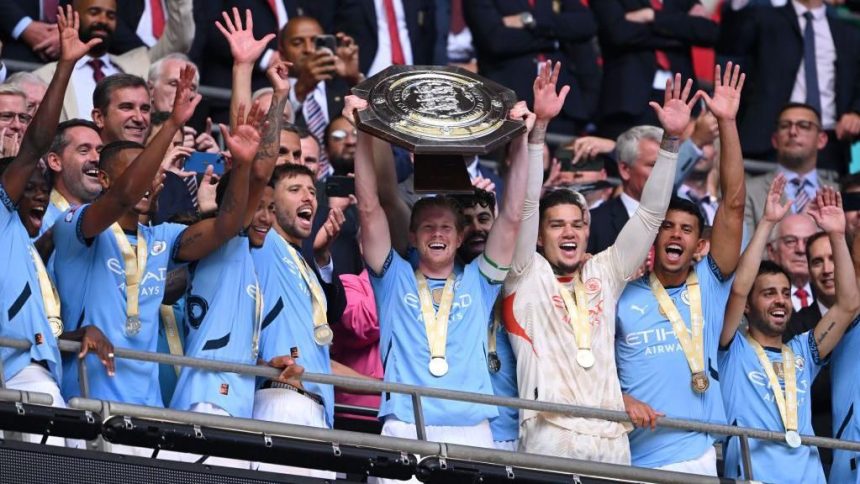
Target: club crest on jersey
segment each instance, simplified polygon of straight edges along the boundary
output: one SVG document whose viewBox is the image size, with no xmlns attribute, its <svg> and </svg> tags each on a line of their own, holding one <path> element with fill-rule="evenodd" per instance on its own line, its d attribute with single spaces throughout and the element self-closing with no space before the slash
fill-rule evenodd
<svg viewBox="0 0 860 484">
<path fill-rule="evenodd" d="M 681 299 L 683 303 L 689 306 L 690 304 L 689 293 L 687 289 L 685 289 L 681 294 Z"/>
<path fill-rule="evenodd" d="M 803 370 L 803 369 L 805 365 L 805 361 L 803 357 L 801 356 L 795 356 L 795 367 L 799 370 Z"/>
<path fill-rule="evenodd" d="M 590 278 L 585 281 L 584 285 L 587 293 L 592 294 L 598 293 L 601 289 L 601 281 L 597 278 Z"/>
<path fill-rule="evenodd" d="M 70 223 L 74 217 L 74 215 L 78 207 L 74 207 L 67 211 L 65 216 L 64 218 L 65 222 Z"/>
<path fill-rule="evenodd" d="M 164 252 L 166 250 L 167 246 L 166 242 L 164 241 L 156 241 L 152 246 L 151 255 L 153 256 L 157 256 Z"/>
</svg>

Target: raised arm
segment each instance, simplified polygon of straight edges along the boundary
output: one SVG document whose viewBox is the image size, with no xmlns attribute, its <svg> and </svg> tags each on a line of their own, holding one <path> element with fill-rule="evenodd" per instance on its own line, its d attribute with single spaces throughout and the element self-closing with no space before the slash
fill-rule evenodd
<svg viewBox="0 0 860 484">
<path fill-rule="evenodd" d="M 78 34 L 80 22 L 78 13 L 69 6 L 64 10 L 58 8 L 58 25 L 61 51 L 57 67 L 42 102 L 24 135 L 20 148 L 15 158 L 2 175 L 2 185 L 10 199 L 16 204 L 21 197 L 40 157 L 47 152 L 55 134 L 63 102 L 64 95 L 75 64 L 92 47 L 101 43 L 101 39 L 93 39 L 86 43 L 81 42 Z"/>
<path fill-rule="evenodd" d="M 840 193 L 830 188 L 825 188 L 818 192 L 815 206 L 807 212 L 827 234 L 832 249 L 835 280 L 836 302 L 823 316 L 815 328 L 814 335 L 820 357 L 825 358 L 839 341 L 860 307 L 860 292 L 857 285 L 853 265 L 845 236 L 846 223 Z"/>
<path fill-rule="evenodd" d="M 773 228 L 788 212 L 791 205 L 791 200 L 781 205 L 780 201 L 786 182 L 783 174 L 778 174 L 771 184 L 766 200 L 765 208 L 762 219 L 757 226 L 749 243 L 740 258 L 735 274 L 725 313 L 720 339 L 719 347 L 727 347 L 731 342 L 739 326 L 744 313 L 748 295 L 754 283 L 768 239 Z"/>
<path fill-rule="evenodd" d="M 221 133 L 232 156 L 233 164 L 226 193 L 218 208 L 217 217 L 200 221 L 189 227 L 183 232 L 179 242 L 180 246 L 177 253 L 177 258 L 182 261 L 195 261 L 204 257 L 238 234 L 243 227 L 248 209 L 249 184 L 251 168 L 260 144 L 260 135 L 257 128 L 262 117 L 255 103 L 246 119 L 241 106 L 235 123 L 238 127 L 230 133 L 225 125 L 220 125 Z"/>
<path fill-rule="evenodd" d="M 722 77 L 719 64 L 715 68 L 715 86 L 713 99 L 706 93 L 702 92 L 702 96 L 710 111 L 717 119 L 719 128 L 720 150 L 720 189 L 723 197 L 714 218 L 710 254 L 722 274 L 727 275 L 733 273 L 737 266 L 741 249 L 744 221 L 744 210 L 746 195 L 743 160 L 736 119 L 745 77 L 740 71 L 740 67 L 729 62 Z"/>
<path fill-rule="evenodd" d="M 501 209 L 488 235 L 483 257 L 491 264 L 505 272 L 509 271 L 513 257 L 519 228 L 522 218 L 529 173 L 529 158 L 528 137 L 535 124 L 535 115 L 529 111 L 525 103 L 521 101 L 512 108 L 509 114 L 510 119 L 521 119 L 525 121 L 528 131 L 512 141 L 510 149 L 511 166 L 505 183 L 504 199 L 501 204 Z"/>
<path fill-rule="evenodd" d="M 379 199 L 377 181 L 373 161 L 373 137 L 359 130 L 355 158 L 355 188 L 361 233 L 361 240 L 364 260 L 371 271 L 378 274 L 382 272 L 384 264 L 392 248 L 391 237 L 387 218 Z M 367 108 L 367 101 L 355 96 L 346 96 L 343 116 L 354 122 L 355 112 Z"/>
<path fill-rule="evenodd" d="M 535 123 L 528 138 L 528 171 L 525 197 L 523 205 L 521 226 L 517 235 L 511 269 L 516 274 L 522 273 L 533 259 L 539 230 L 539 207 L 543 174 L 543 151 L 546 132 L 549 122 L 559 113 L 570 90 L 570 86 L 564 86 L 556 94 L 556 85 L 561 66 L 557 61 L 554 69 L 551 61 L 547 61 L 542 67 L 533 84 Z"/>
<path fill-rule="evenodd" d="M 378 197 L 387 218 L 392 246 L 400 255 L 405 256 L 409 245 L 408 235 L 411 211 L 401 195 L 397 178 L 393 153 L 391 145 L 386 141 L 372 136 L 372 159 L 378 190 Z"/>
<path fill-rule="evenodd" d="M 201 95 L 192 90 L 195 68 L 189 64 L 181 70 L 170 118 L 165 122 L 162 128 L 138 156 L 119 177 L 112 181 L 106 192 L 91 205 L 82 216 L 81 231 L 84 238 L 93 238 L 109 227 L 139 202 L 151 185 L 158 172 L 166 152 L 171 144 L 175 134 L 190 118 L 201 99 Z"/>
<path fill-rule="evenodd" d="M 255 40 L 253 33 L 253 19 L 250 9 L 245 9 L 245 23 L 244 28 L 238 8 L 232 7 L 232 20 L 227 12 L 222 12 L 223 24 L 217 20 L 214 25 L 223 35 L 230 48 L 233 59 L 232 78 L 232 90 L 230 108 L 230 119 L 235 121 L 239 106 L 251 106 L 252 85 L 251 83 L 253 71 L 257 61 L 276 34 L 271 33 L 266 35 L 261 40 Z M 273 98 L 272 105 L 276 104 Z M 230 128 L 235 129 L 236 125 Z"/>
<path fill-rule="evenodd" d="M 654 102 L 648 103 L 656 112 L 664 131 L 662 140 L 656 163 L 644 186 L 639 206 L 632 217 L 621 230 L 615 243 L 608 248 L 611 271 L 620 279 L 627 280 L 635 274 L 645 259 L 656 236 L 658 228 L 664 219 L 671 197 L 681 137 L 689 122 L 691 110 L 699 96 L 698 92 L 689 100 L 692 87 L 692 80 L 688 80 L 682 90 L 681 75 L 677 73 L 673 79 L 667 80 L 663 107 Z"/>
</svg>

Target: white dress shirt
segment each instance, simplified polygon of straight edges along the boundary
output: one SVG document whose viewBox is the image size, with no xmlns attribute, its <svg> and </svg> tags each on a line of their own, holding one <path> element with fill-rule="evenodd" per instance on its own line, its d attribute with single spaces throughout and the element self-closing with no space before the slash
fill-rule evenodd
<svg viewBox="0 0 860 484">
<path fill-rule="evenodd" d="M 143 0 L 144 10 L 135 32 L 136 34 L 147 47 L 151 47 L 155 45 L 158 40 L 154 35 L 153 30 L 152 17 L 151 0 Z M 164 0 L 161 0 L 162 11 L 166 17 L 167 14 L 166 6 Z M 165 27 L 166 25 L 166 19 L 165 17 Z"/>
<path fill-rule="evenodd" d="M 320 107 L 327 125 L 332 121 L 328 111 L 325 81 L 320 81 L 312 92 L 307 95 L 307 97 L 312 97 L 316 100 Z M 294 113 L 302 112 L 306 124 L 309 118 L 307 110 L 307 103 L 299 101 L 295 94 L 295 85 L 298 78 L 289 78 L 291 84 L 291 88 L 289 94 L 289 100 L 292 106 Z"/>
<path fill-rule="evenodd" d="M 377 48 L 375 56 L 367 74 L 368 78 L 369 77 L 390 66 L 392 62 L 391 42 L 388 27 L 388 22 L 384 5 L 384 0 L 374 0 L 377 24 Z M 404 9 L 402 0 L 392 0 L 394 6 L 397 23 L 400 42 L 404 57 L 405 64 L 410 65 L 413 63 L 413 58 L 410 39 L 406 22 Z"/>
<path fill-rule="evenodd" d="M 622 202 L 624 206 L 629 218 L 632 218 L 634 213 L 638 209 L 640 202 L 634 199 L 623 191 L 620 196 Z"/>
<path fill-rule="evenodd" d="M 74 84 L 79 118 L 90 120 L 93 107 L 93 92 L 96 86 L 93 68 L 87 63 L 94 58 L 87 54 L 76 63 L 72 75 L 70 84 Z M 111 61 L 109 56 L 106 54 L 99 58 L 103 63 L 102 70 L 106 77 L 123 72 Z"/>
<path fill-rule="evenodd" d="M 800 298 L 795 294 L 798 288 L 792 284 L 791 287 L 791 295 L 792 305 L 795 312 L 801 310 L 803 307 Z M 817 302 L 813 297 L 813 294 L 811 289 L 811 285 L 807 282 L 803 288 L 807 294 L 807 304 L 811 305 Z M 824 313 L 822 311 L 822 316 Z"/>
<path fill-rule="evenodd" d="M 791 0 L 797 15 L 801 34 L 803 34 L 807 21 L 803 14 L 809 10 L 813 16 L 813 26 L 815 37 L 815 59 L 820 96 L 822 123 L 824 129 L 832 129 L 836 123 L 835 88 L 836 73 L 835 68 L 837 53 L 828 22 L 825 5 L 812 9 L 808 9 L 796 0 Z M 790 98 L 791 102 L 806 102 L 805 68 L 802 57 Z"/>
</svg>

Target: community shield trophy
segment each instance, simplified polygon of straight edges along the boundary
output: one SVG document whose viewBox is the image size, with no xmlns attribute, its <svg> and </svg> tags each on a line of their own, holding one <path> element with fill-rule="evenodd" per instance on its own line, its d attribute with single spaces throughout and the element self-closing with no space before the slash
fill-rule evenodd
<svg viewBox="0 0 860 484">
<path fill-rule="evenodd" d="M 477 155 L 483 155 L 499 148 L 524 131 L 526 125 L 520 120 L 508 120 L 507 114 L 517 100 L 513 91 L 464 69 L 451 66 L 391 66 L 351 89 L 354 94 L 368 101 L 368 108 L 359 113 L 356 124 L 359 129 L 411 151 L 414 155 L 414 188 L 417 193 L 467 193 L 473 190 L 466 167 L 466 161 Z"/>
</svg>

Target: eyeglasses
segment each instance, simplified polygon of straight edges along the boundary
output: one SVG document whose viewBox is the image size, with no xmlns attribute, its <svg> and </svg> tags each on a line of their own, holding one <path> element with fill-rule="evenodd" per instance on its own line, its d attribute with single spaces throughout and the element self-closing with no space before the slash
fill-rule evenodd
<svg viewBox="0 0 860 484">
<path fill-rule="evenodd" d="M 20 123 L 24 124 L 28 124 L 32 121 L 33 117 L 29 114 L 25 113 L 5 112 L 0 112 L 0 122 L 5 123 L 10 123 L 17 117 Z"/>
<path fill-rule="evenodd" d="M 801 241 L 805 247 L 809 237 L 804 237 L 800 238 L 795 236 L 787 235 L 789 236 L 784 236 L 777 239 L 785 246 L 791 249 L 795 249 L 798 245 Z"/>
<path fill-rule="evenodd" d="M 818 130 L 820 127 L 818 124 L 812 121 L 806 120 L 794 121 L 787 120 L 783 121 L 780 121 L 777 126 L 780 131 L 790 131 L 792 127 L 797 127 L 801 131 L 810 132 L 814 130 Z"/>
<path fill-rule="evenodd" d="M 345 131 L 347 130 L 340 129 L 332 131 L 330 135 L 333 140 L 337 141 L 341 141 L 347 138 L 347 136 L 351 133 L 353 136 L 357 136 L 357 130 L 354 129 L 350 132 Z"/>
</svg>

